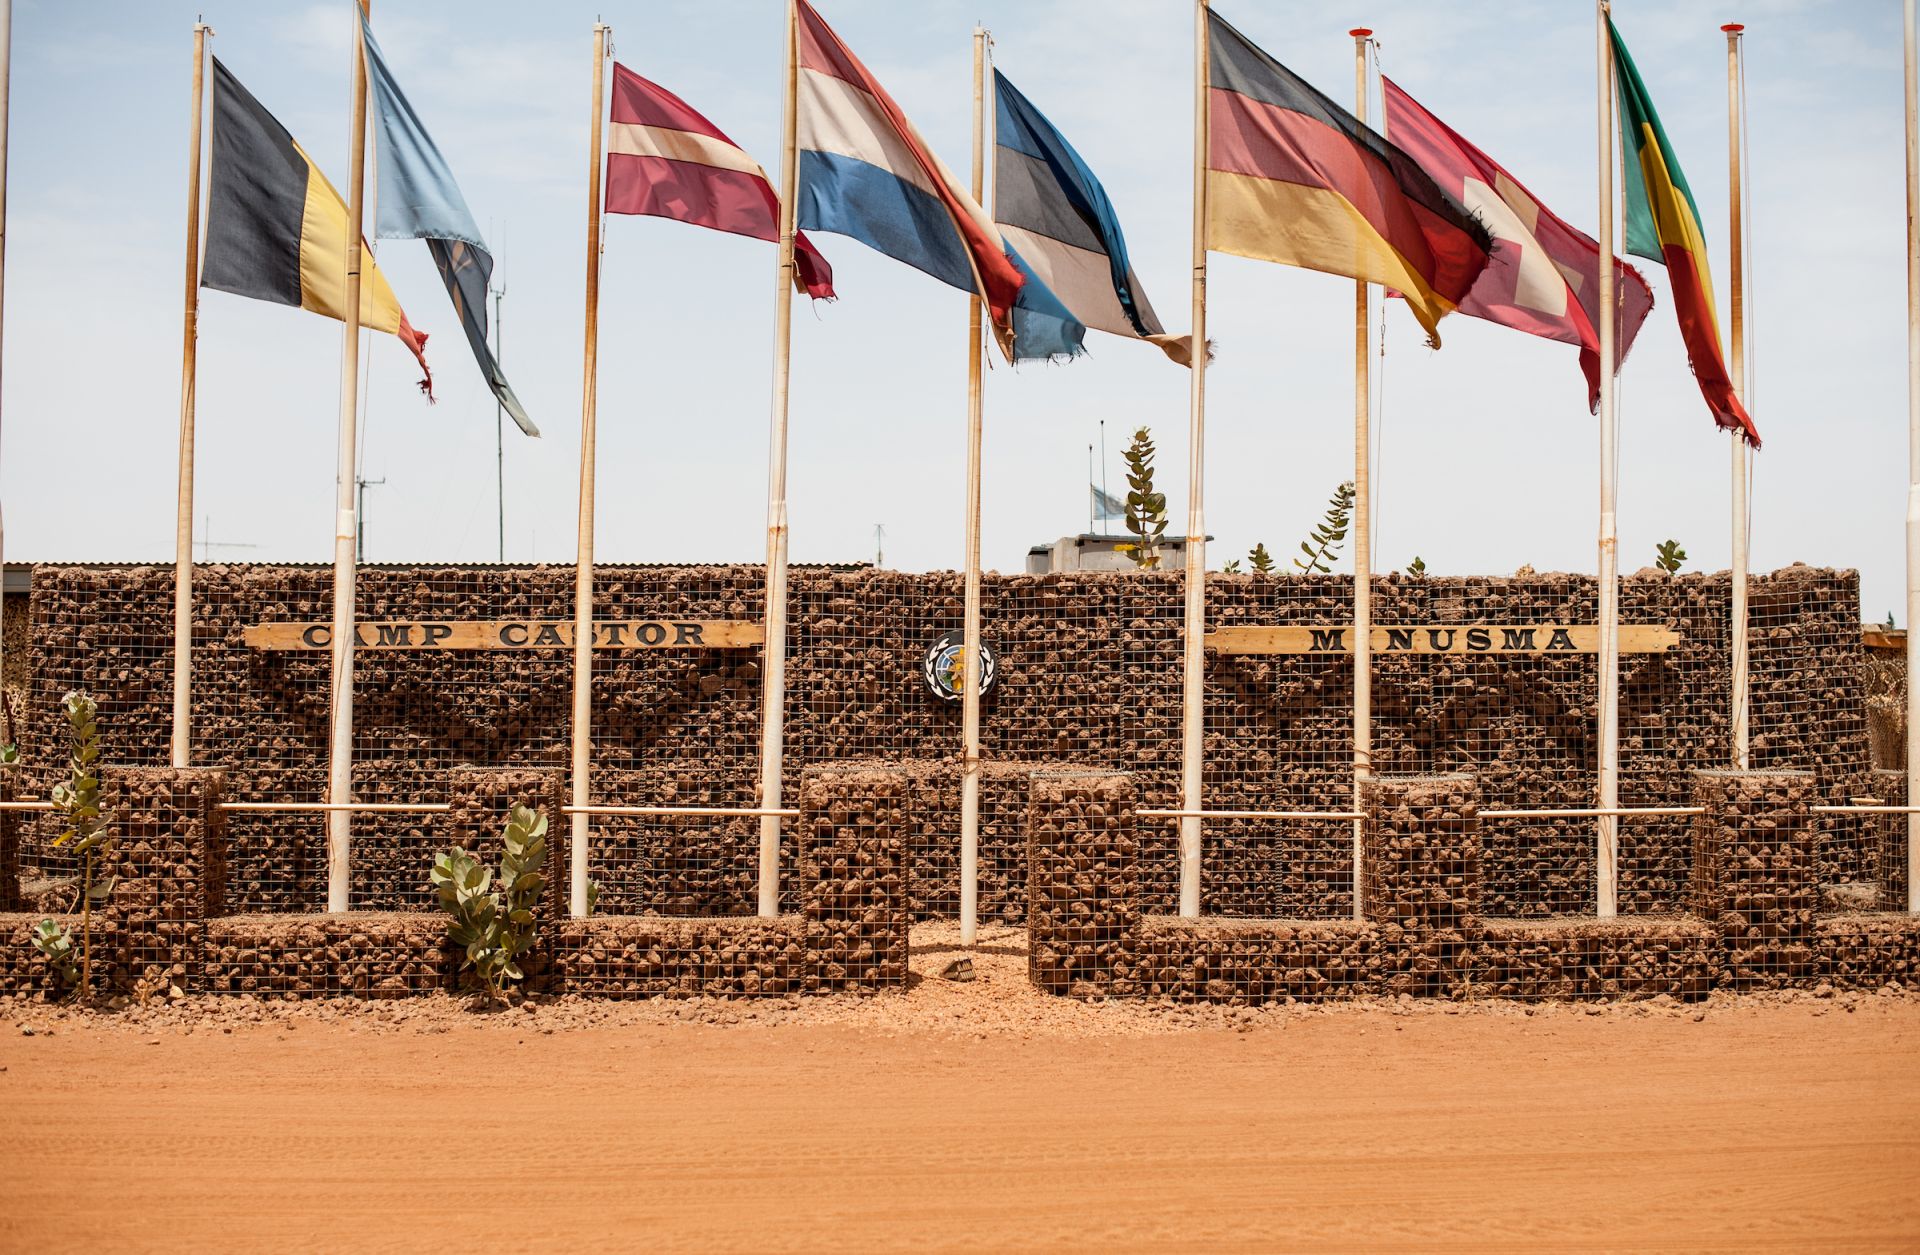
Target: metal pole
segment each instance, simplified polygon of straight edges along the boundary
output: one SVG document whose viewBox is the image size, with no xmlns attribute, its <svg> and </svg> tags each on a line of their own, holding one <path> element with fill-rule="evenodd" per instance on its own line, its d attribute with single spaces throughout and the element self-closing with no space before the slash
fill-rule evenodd
<svg viewBox="0 0 1920 1255">
<path fill-rule="evenodd" d="M 498 545 L 497 561 L 504 564 L 504 481 L 503 402 L 496 396 L 496 477 Z M 503 300 L 506 291 L 502 285 L 493 292 L 495 309 L 494 326 L 495 360 L 504 368 L 504 341 Z"/>
<path fill-rule="evenodd" d="M 1747 447 L 1743 432 L 1729 432 L 1731 452 L 1731 487 L 1732 535 L 1730 629 L 1731 655 L 1731 734 L 1733 765 L 1742 771 L 1750 766 L 1748 596 L 1750 538 L 1748 512 Z M 1740 50 L 1743 24 L 1722 25 L 1727 38 L 1729 119 L 1728 124 L 1730 190 L 1729 214 L 1731 319 L 1730 324 L 1731 382 L 1735 396 L 1744 401 L 1746 392 L 1745 347 L 1744 234 L 1741 150 Z"/>
<path fill-rule="evenodd" d="M 366 74 L 360 12 L 354 17 L 349 186 L 349 223 L 345 251 L 345 279 L 337 468 L 332 657 L 333 698 L 328 802 L 338 804 L 352 801 L 353 672 L 356 515 L 357 446 L 362 240 L 365 184 Z M 349 910 L 351 811 L 328 813 L 328 911 L 337 913 Z M 361 12 L 369 12 L 370 0 L 358 0 Z"/>
<path fill-rule="evenodd" d="M 9 130 L 11 22 L 12 0 L 0 0 L 0 307 L 4 302 L 4 269 L 6 213 L 7 145 Z M 4 622 L 4 519 L 0 516 L 0 623 Z M 0 710 L 0 737 L 10 729 L 10 719 Z M 4 631 L 0 629 L 0 676 L 4 676 Z M 0 708 L 6 700 L 4 681 L 0 678 Z"/>
<path fill-rule="evenodd" d="M 1908 315 L 1909 477 L 1906 531 L 1907 591 L 1906 605 L 1907 691 L 1907 760 L 1908 804 L 1915 802 L 1913 781 L 1920 780 L 1920 684 L 1914 677 L 1920 677 L 1920 229 L 1915 216 L 1920 210 L 1920 118 L 1917 114 L 1916 25 L 1915 0 L 1904 0 L 1904 27 Z M 1908 817 L 1908 912 L 1920 913 L 1920 813 Z"/>
<path fill-rule="evenodd" d="M 1209 151 L 1209 0 L 1195 0 L 1195 87 L 1191 312 L 1194 350 L 1190 383 L 1189 493 L 1186 552 L 1183 669 L 1182 810 L 1203 810 L 1204 774 L 1204 724 L 1205 528 L 1203 502 L 1205 381 L 1206 367 L 1206 174 Z M 1197 919 L 1201 908 L 1202 819 L 1187 815 L 1180 824 L 1180 916 Z"/>
<path fill-rule="evenodd" d="M 598 303 L 601 251 L 604 73 L 610 25 L 596 22 L 594 28 L 584 327 L 582 412 L 575 595 L 571 753 L 571 805 L 577 809 L 590 805 L 592 643 L 593 639 L 593 577 L 597 378 Z M 570 820 L 570 914 L 577 919 L 588 915 L 590 815 L 576 809 Z"/>
<path fill-rule="evenodd" d="M 1362 811 L 1365 780 L 1371 775 L 1371 552 L 1369 284 L 1356 280 L 1354 342 L 1354 481 L 1353 534 L 1354 538 L 1353 810 Z M 1368 27 L 1351 29 L 1355 47 L 1356 118 L 1365 125 L 1368 113 L 1366 55 L 1372 32 Z M 1364 919 L 1362 885 L 1364 820 L 1356 819 L 1352 825 L 1353 919 Z"/>
<path fill-rule="evenodd" d="M 200 21 L 193 28 L 193 64 L 191 83 L 188 210 L 184 270 L 182 364 L 178 448 L 174 614 L 173 713 L 170 762 L 175 768 L 189 766 L 191 750 L 191 670 L 193 566 L 192 557 L 197 369 L 197 333 L 205 42 L 209 27 Z"/>
<path fill-rule="evenodd" d="M 1598 627 L 1598 808 L 1611 812 L 1618 808 L 1618 614 L 1614 388 L 1616 280 L 1614 268 L 1613 107 L 1613 71 L 1607 0 L 1596 0 L 1598 121 L 1599 301 L 1600 414 L 1600 481 Z M 1596 915 L 1604 919 L 1616 915 L 1617 815 L 1603 814 L 1596 820 Z"/>
<path fill-rule="evenodd" d="M 961 944 L 973 945 L 977 930 L 980 733 L 981 558 L 981 465 L 983 426 L 982 371 L 982 302 L 977 292 L 969 298 L 967 356 L 968 450 L 965 519 L 964 598 L 962 669 L 963 724 L 959 908 Z M 971 191 L 976 203 L 984 197 L 985 68 L 987 30 L 977 24 L 973 32 L 973 113 Z"/>
<path fill-rule="evenodd" d="M 791 0 L 786 4 L 786 50 L 780 202 L 780 240 L 776 276 L 775 339 L 772 410 L 770 415 L 763 665 L 762 755 L 760 781 L 760 806 L 774 811 L 781 807 L 783 766 L 788 530 L 786 494 L 790 347 L 795 245 L 795 202 L 797 194 L 797 92 L 798 88 L 797 5 Z M 767 813 L 760 821 L 758 912 L 765 919 L 779 915 L 781 818 Z"/>
</svg>

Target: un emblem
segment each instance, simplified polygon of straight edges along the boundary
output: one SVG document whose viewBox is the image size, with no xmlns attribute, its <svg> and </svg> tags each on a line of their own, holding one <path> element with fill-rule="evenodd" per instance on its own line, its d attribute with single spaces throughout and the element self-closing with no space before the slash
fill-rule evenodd
<svg viewBox="0 0 1920 1255">
<path fill-rule="evenodd" d="M 956 629 L 944 635 L 927 651 L 923 666 L 924 678 L 929 689 L 936 698 L 949 702 L 960 702 L 963 698 L 964 633 Z M 980 691 L 983 697 L 990 691 L 997 674 L 997 656 L 992 647 L 983 639 L 980 645 Z"/>
</svg>

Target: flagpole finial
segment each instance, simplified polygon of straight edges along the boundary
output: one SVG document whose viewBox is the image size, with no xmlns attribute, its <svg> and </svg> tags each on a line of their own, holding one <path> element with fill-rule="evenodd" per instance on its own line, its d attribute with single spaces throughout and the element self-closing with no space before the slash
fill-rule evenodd
<svg viewBox="0 0 1920 1255">
<path fill-rule="evenodd" d="M 1374 33 L 1371 28 L 1354 28 L 1349 31 L 1349 35 L 1357 39 L 1371 37 Z"/>
<path fill-rule="evenodd" d="M 1732 34 L 1737 34 L 1743 32 L 1745 28 L 1744 24 L 1740 23 L 1729 23 L 1721 26 L 1720 29 L 1724 32 Z"/>
</svg>

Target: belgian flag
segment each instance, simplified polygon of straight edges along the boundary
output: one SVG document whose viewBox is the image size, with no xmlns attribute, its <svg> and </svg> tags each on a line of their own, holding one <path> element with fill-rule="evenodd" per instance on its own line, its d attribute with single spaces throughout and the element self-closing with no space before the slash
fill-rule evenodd
<svg viewBox="0 0 1920 1255">
<path fill-rule="evenodd" d="M 1461 303 L 1488 262 L 1493 243 L 1486 229 L 1427 175 L 1414 160 L 1283 66 L 1217 15 L 1209 13 L 1207 240 L 1209 249 L 1380 283 L 1398 292 L 1437 346 L 1437 321 Z"/>
<path fill-rule="evenodd" d="M 305 309 L 344 322 L 346 249 L 349 231 L 348 209 L 339 194 L 282 125 L 215 58 L 209 204 L 200 283 L 206 287 Z M 431 379 L 423 354 L 426 336 L 412 327 L 370 252 L 364 251 L 359 325 L 395 335 L 413 352 L 425 376 L 419 386 L 431 396 Z"/>
<path fill-rule="evenodd" d="M 1608 29 L 1616 65 L 1625 182 L 1626 250 L 1667 266 L 1678 320 L 1693 372 L 1718 426 L 1741 434 L 1756 449 L 1761 444 L 1756 427 L 1736 394 L 1722 354 L 1706 245 L 1698 208 L 1644 83 L 1610 16 Z"/>
</svg>

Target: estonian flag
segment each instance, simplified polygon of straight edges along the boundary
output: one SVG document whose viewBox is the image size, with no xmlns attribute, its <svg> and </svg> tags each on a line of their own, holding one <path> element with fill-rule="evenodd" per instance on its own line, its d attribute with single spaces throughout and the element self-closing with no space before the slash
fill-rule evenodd
<svg viewBox="0 0 1920 1255">
<path fill-rule="evenodd" d="M 526 435 L 539 436 L 504 376 L 488 344 L 487 303 L 493 260 L 448 166 L 417 114 L 399 89 L 368 26 L 364 9 L 361 14 L 365 59 L 377 145 L 379 185 L 376 235 L 386 239 L 425 238 L 482 374 L 494 396 Z"/>
<path fill-rule="evenodd" d="M 994 217 L 1003 235 L 1054 293 L 1086 327 L 1151 341 L 1178 363 L 1191 365 L 1191 336 L 1167 336 L 1131 268 L 1121 226 L 1101 184 L 1057 129 L 996 69 L 996 131 Z"/>
<path fill-rule="evenodd" d="M 206 287 L 300 308 L 344 321 L 348 209 L 339 194 L 281 125 L 215 57 L 209 203 L 200 283 Z M 364 248 L 359 325 L 396 335 L 415 355 L 425 376 L 419 386 L 431 396 L 431 377 L 422 354 L 426 336 L 412 328 L 381 271 Z"/>
</svg>

